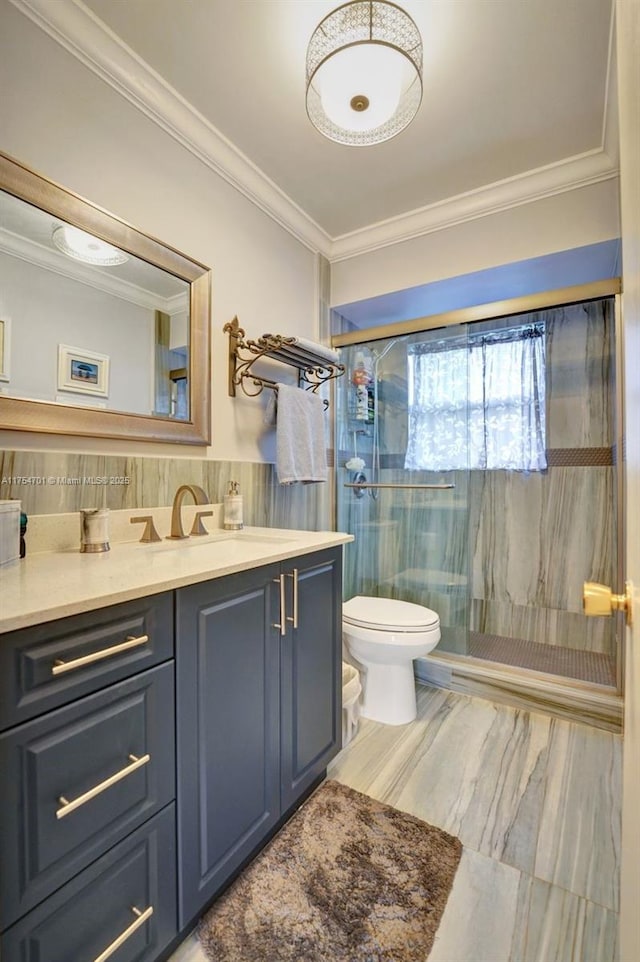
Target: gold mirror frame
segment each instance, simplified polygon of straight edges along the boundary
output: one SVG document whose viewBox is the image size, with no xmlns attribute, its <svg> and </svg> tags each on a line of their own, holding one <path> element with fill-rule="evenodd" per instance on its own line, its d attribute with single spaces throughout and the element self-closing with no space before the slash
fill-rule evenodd
<svg viewBox="0 0 640 962">
<path fill-rule="evenodd" d="M 0 152 L 0 189 L 5 191 L 109 243 L 174 275 L 190 284 L 189 367 L 189 420 L 174 420 L 164 417 L 85 408 L 0 395 L 0 429 L 94 437 L 204 445 L 210 444 L 210 303 L 211 273 L 210 269 L 136 229 L 108 212 L 35 172 L 4 153 Z"/>
</svg>

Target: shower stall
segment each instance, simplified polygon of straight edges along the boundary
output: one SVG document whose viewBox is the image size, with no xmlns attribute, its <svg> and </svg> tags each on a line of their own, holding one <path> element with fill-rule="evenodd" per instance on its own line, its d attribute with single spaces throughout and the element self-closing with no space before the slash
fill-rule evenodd
<svg viewBox="0 0 640 962">
<path fill-rule="evenodd" d="M 354 534 L 355 542 L 345 547 L 344 600 L 357 595 L 385 596 L 420 603 L 440 615 L 442 639 L 430 657 L 415 663 L 418 678 L 470 691 L 490 684 L 554 704 L 569 715 L 577 705 L 585 717 L 615 728 L 619 721 L 622 670 L 618 618 L 586 618 L 581 606 L 584 581 L 621 585 L 619 440 L 621 432 L 616 356 L 617 281 L 575 289 L 334 336 L 347 374 L 337 382 L 335 454 L 337 528 Z"/>
</svg>

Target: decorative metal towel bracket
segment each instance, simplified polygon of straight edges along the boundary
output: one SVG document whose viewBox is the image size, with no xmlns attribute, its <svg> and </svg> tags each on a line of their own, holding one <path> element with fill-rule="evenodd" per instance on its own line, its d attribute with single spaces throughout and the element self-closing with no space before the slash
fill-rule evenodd
<svg viewBox="0 0 640 962">
<path fill-rule="evenodd" d="M 281 335 L 266 334 L 256 340 L 246 339 L 244 330 L 240 327 L 238 318 L 234 317 L 232 321 L 224 325 L 223 332 L 229 334 L 228 392 L 231 397 L 236 397 L 238 386 L 248 396 L 259 396 L 265 387 L 277 391 L 277 382 L 256 374 L 252 369 L 252 365 L 261 358 L 270 358 L 294 367 L 298 370 L 298 383 L 300 387 L 316 392 L 321 385 L 344 374 L 346 366 L 334 363 L 299 344 L 295 337 L 285 337 Z M 328 401 L 324 399 L 325 410 L 328 406 Z"/>
</svg>

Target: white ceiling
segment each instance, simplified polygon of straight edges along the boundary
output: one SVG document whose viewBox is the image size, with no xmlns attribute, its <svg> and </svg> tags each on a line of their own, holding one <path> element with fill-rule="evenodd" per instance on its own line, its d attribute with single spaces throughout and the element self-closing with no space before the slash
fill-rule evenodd
<svg viewBox="0 0 640 962">
<path fill-rule="evenodd" d="M 309 38 L 320 19 L 340 4 L 331 0 L 55 0 L 9 0 L 64 47 L 309 247 L 335 261 L 557 193 L 617 177 L 617 157 L 615 64 L 611 63 L 613 0 L 401 0 L 421 30 L 424 44 L 424 98 L 416 120 L 395 139 L 373 147 L 355 148 L 332 143 L 319 134 L 307 119 L 304 98 L 305 51 Z"/>
<path fill-rule="evenodd" d="M 310 125 L 304 108 L 305 47 L 314 28 L 339 3 L 316 0 L 85 0 L 85 5 L 246 156 L 332 238 L 446 199 L 602 148 L 611 26 L 612 0 L 404 0 L 403 5 L 418 23 L 424 42 L 424 98 L 418 116 L 407 129 L 391 141 L 373 147 L 350 148 L 327 141 Z"/>
</svg>

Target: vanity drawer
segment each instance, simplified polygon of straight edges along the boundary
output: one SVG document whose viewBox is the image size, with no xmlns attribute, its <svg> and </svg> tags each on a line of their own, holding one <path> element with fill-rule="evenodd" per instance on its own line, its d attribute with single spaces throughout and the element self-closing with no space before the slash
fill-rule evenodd
<svg viewBox="0 0 640 962">
<path fill-rule="evenodd" d="M 164 593 L 0 635 L 0 730 L 6 729 L 173 657 L 174 622 L 173 592 Z"/>
<path fill-rule="evenodd" d="M 176 934 L 176 888 L 175 813 L 173 803 L 77 876 L 0 937 L 0 956 L 8 962 L 95 962 L 119 939 L 123 940 L 110 957 L 116 962 L 154 962 Z"/>
<path fill-rule="evenodd" d="M 174 673 L 171 661 L 0 735 L 0 810 L 3 816 L 0 837 L 0 930 L 14 922 L 175 797 Z"/>
</svg>

